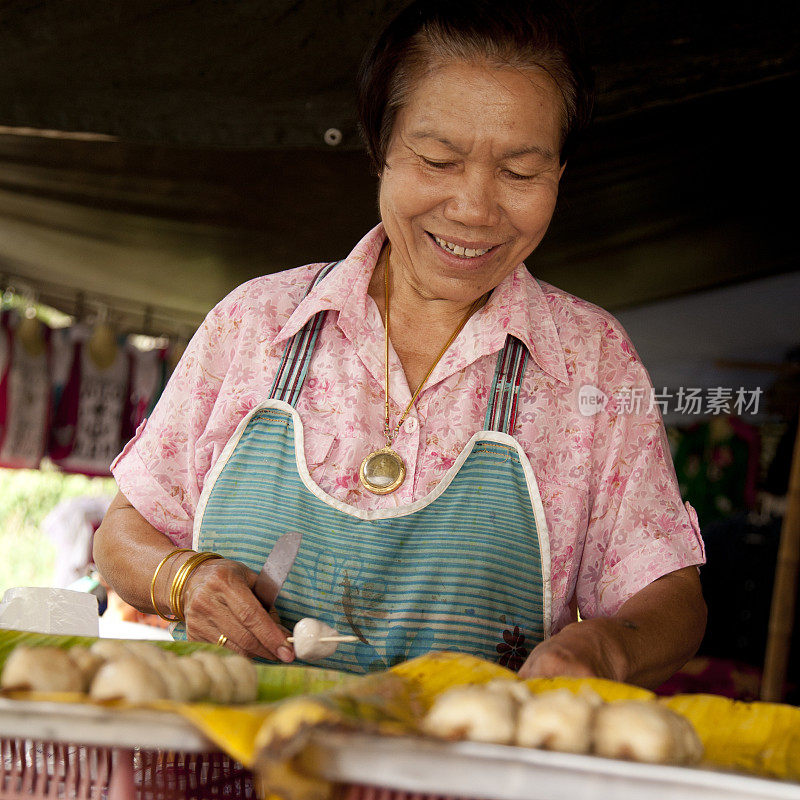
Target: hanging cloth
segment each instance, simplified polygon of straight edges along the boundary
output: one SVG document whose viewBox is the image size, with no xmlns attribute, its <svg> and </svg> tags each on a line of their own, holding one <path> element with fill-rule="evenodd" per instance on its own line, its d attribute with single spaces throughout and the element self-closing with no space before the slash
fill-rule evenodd
<svg viewBox="0 0 800 800">
<path fill-rule="evenodd" d="M 38 322 L 39 329 L 34 328 L 38 340 L 33 347 L 18 334 L 22 320 L 15 314 L 6 311 L 0 319 L 0 467 L 38 469 L 46 449 L 51 408 L 50 329 Z"/>
<path fill-rule="evenodd" d="M 54 413 L 49 450 L 50 458 L 65 471 L 95 476 L 110 476 L 110 465 L 132 433 L 130 426 L 131 415 L 130 396 L 131 357 L 126 348 L 118 347 L 112 361 L 106 366 L 98 366 L 89 354 L 87 343 L 79 333 L 72 347 L 71 368 Z"/>
</svg>

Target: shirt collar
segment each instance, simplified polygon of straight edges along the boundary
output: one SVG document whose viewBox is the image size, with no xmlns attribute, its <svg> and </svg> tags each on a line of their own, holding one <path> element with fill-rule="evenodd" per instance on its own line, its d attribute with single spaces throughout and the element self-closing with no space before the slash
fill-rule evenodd
<svg viewBox="0 0 800 800">
<path fill-rule="evenodd" d="M 569 383 L 564 351 L 551 310 L 542 286 L 530 273 L 524 263 L 519 265 L 497 286 L 483 310 L 487 313 L 484 328 L 489 339 L 487 343 L 494 351 L 503 346 L 506 334 L 511 334 L 524 344 L 532 359 L 542 371 L 565 384 Z"/>
<path fill-rule="evenodd" d="M 506 333 L 515 336 L 525 345 L 533 361 L 547 374 L 565 384 L 569 382 L 564 353 L 553 317 L 544 292 L 538 281 L 531 276 L 524 264 L 520 264 L 496 288 L 479 314 L 480 328 L 478 349 L 486 353 L 497 352 L 504 344 Z M 313 315 L 324 310 L 335 310 L 339 312 L 338 326 L 352 341 L 367 321 L 367 293 L 370 280 L 386 238 L 383 224 L 378 224 L 358 243 L 351 253 L 306 295 L 273 340 L 273 345 L 285 341 L 298 332 Z"/>
<path fill-rule="evenodd" d="M 350 254 L 343 260 L 303 298 L 292 314 L 273 340 L 274 345 L 287 340 L 297 333 L 313 315 L 324 310 L 335 310 L 340 312 L 339 325 L 347 335 L 347 329 L 365 318 L 369 283 L 386 237 L 381 223 L 363 237 Z M 319 270 L 325 265 L 319 264 Z"/>
</svg>

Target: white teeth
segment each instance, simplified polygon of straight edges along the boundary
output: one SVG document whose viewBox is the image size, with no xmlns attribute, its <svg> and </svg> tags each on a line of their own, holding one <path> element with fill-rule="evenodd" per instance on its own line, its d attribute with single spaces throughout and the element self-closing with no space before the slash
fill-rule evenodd
<svg viewBox="0 0 800 800">
<path fill-rule="evenodd" d="M 487 253 L 491 248 L 480 249 L 466 248 L 462 246 L 451 243 L 436 236 L 434 236 L 436 243 L 443 249 L 460 257 L 473 258 Z"/>
</svg>

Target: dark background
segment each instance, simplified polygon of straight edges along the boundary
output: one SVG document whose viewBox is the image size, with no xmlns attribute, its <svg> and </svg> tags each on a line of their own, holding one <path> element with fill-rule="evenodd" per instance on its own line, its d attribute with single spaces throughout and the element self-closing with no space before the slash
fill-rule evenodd
<svg viewBox="0 0 800 800">
<path fill-rule="evenodd" d="M 231 287 L 254 275 L 344 256 L 377 219 L 374 182 L 356 132 L 352 84 L 359 58 L 372 34 L 401 4 L 384 0 L 371 2 L 175 0 L 41 2 L 14 0 L 0 3 L 0 273 L 36 282 L 42 299 L 74 311 L 78 289 L 110 303 L 120 324 L 131 329 L 147 324 L 164 332 L 191 329 Z M 594 127 L 565 174 L 559 207 L 548 237 L 527 263 L 536 275 L 613 310 L 797 269 L 794 246 L 799 32 L 794 2 L 733 2 L 720 6 L 700 0 L 575 0 L 573 5 L 597 73 L 599 93 Z M 331 147 L 323 139 L 329 127 L 341 130 L 342 143 Z"/>
</svg>

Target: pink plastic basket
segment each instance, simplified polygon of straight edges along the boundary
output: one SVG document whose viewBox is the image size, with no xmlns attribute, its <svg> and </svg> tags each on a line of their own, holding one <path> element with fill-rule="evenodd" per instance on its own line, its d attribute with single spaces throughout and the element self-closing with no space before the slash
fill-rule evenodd
<svg viewBox="0 0 800 800">
<path fill-rule="evenodd" d="M 25 739 L 3 738 L 0 742 L 0 800 L 40 798 L 57 798 L 66 800 L 162 800 L 228 798 L 232 800 L 249 800 L 256 798 L 251 772 L 222 753 L 171 753 L 46 742 Z"/>
</svg>

